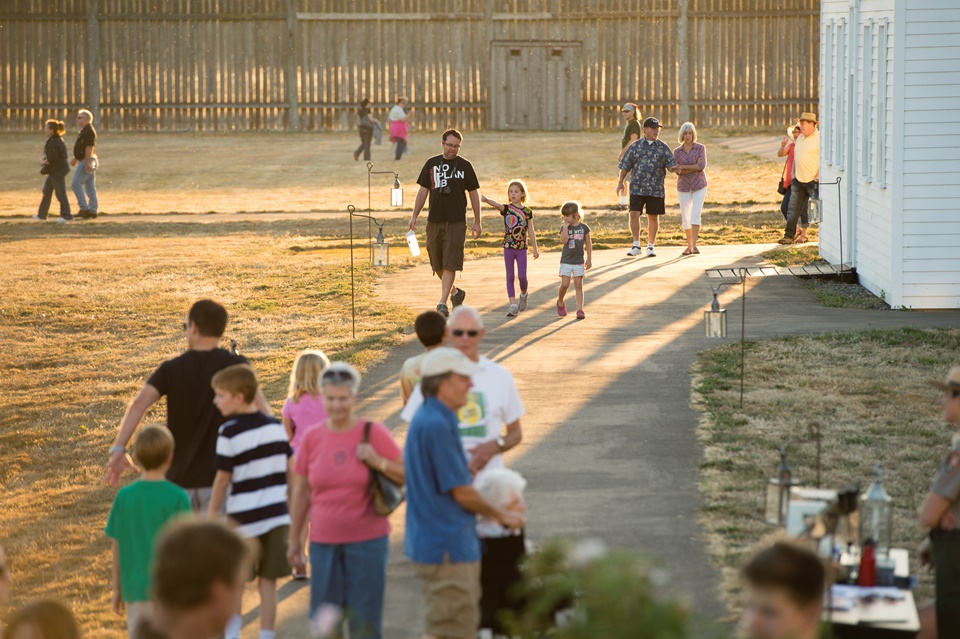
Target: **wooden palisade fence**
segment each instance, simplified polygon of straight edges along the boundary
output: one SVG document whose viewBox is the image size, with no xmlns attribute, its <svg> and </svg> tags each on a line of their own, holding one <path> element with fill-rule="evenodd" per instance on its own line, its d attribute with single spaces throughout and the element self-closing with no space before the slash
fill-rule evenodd
<svg viewBox="0 0 960 639">
<path fill-rule="evenodd" d="M 0 131 L 35 131 L 45 117 L 65 117 L 68 108 L 92 107 L 101 129 L 138 131 L 349 130 L 355 126 L 354 110 L 358 99 L 368 96 L 379 110 L 390 106 L 397 95 L 407 95 L 418 109 L 417 124 L 423 128 L 442 128 L 450 124 L 472 131 L 489 127 L 606 128 L 619 123 L 617 105 L 629 99 L 674 127 L 687 118 L 703 126 L 781 126 L 802 110 L 814 110 L 818 99 L 819 51 L 819 0 L 4 0 L 0 5 Z M 544 78 L 544 67 L 523 65 L 537 46 L 547 47 L 540 55 L 563 64 L 552 66 L 563 78 Z M 535 109 L 555 108 L 550 122 L 530 117 Z M 494 65 L 497 53 L 516 58 L 517 64 Z M 557 95 L 575 98 L 553 106 Z M 496 101 L 506 91 L 512 100 Z M 498 108 L 524 113 L 495 113 Z"/>
</svg>

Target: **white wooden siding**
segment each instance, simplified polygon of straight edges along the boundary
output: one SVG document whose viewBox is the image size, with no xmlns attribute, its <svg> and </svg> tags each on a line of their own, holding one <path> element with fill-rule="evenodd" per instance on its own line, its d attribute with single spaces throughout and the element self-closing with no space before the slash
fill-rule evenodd
<svg viewBox="0 0 960 639">
<path fill-rule="evenodd" d="M 960 168 L 954 159 L 960 157 L 960 111 L 956 107 L 956 98 L 960 96 L 960 10 L 955 2 L 928 0 L 911 0 L 904 8 L 905 14 L 903 105 L 904 157 L 902 181 L 902 208 L 903 212 L 902 255 L 903 306 L 915 308 L 960 308 L 960 196 L 957 191 L 960 180 Z"/>
</svg>

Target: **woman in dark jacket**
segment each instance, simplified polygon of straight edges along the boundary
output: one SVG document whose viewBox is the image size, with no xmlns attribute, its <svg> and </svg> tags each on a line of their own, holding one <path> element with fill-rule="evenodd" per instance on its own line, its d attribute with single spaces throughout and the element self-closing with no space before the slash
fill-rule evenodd
<svg viewBox="0 0 960 639">
<path fill-rule="evenodd" d="M 365 160 L 371 160 L 371 142 L 373 137 L 375 126 L 380 122 L 371 115 L 371 109 L 369 108 L 370 100 L 365 98 L 361 102 L 357 110 L 358 124 L 358 130 L 361 141 L 360 146 L 355 150 L 353 155 L 356 162 L 359 157 L 362 152 Z"/>
<path fill-rule="evenodd" d="M 37 214 L 32 217 L 38 220 L 45 221 L 50 207 L 52 195 L 55 191 L 60 207 L 60 217 L 57 221 L 63 223 L 73 221 L 66 192 L 65 177 L 70 172 L 67 150 L 62 138 L 65 131 L 64 122 L 52 119 L 46 121 L 44 130 L 47 136 L 47 140 L 44 150 L 44 157 L 41 163 L 41 174 L 46 175 L 46 179 L 43 187 L 43 196 Z"/>
</svg>

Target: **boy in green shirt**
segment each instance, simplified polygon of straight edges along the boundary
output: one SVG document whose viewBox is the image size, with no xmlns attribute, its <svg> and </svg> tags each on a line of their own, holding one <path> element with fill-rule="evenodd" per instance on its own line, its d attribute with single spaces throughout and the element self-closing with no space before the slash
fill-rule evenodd
<svg viewBox="0 0 960 639">
<path fill-rule="evenodd" d="M 134 456 L 142 468 L 141 479 L 119 491 L 111 508 L 105 532 L 112 540 L 112 608 L 118 615 L 122 615 L 126 603 L 128 632 L 131 637 L 139 619 L 150 607 L 150 573 L 155 539 L 160 530 L 177 514 L 191 511 L 189 496 L 186 491 L 164 478 L 173 458 L 174 440 L 169 430 L 162 426 L 151 425 L 143 427 L 134 442 Z"/>
</svg>

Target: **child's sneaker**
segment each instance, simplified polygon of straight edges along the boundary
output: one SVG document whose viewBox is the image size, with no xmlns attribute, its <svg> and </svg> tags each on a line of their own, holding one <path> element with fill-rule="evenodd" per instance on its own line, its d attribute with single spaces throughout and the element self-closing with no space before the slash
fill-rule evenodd
<svg viewBox="0 0 960 639">
<path fill-rule="evenodd" d="M 517 304 L 510 304 L 507 311 L 506 315 L 509 317 L 516 317 L 519 313 L 519 309 Z"/>
<path fill-rule="evenodd" d="M 526 310 L 528 303 L 528 293 L 522 292 L 520 295 L 517 306 L 519 311 L 523 312 L 522 311 Z"/>
<path fill-rule="evenodd" d="M 564 302 L 558 302 L 556 307 L 557 309 L 557 314 L 562 317 L 566 316 L 567 314 Z"/>
<path fill-rule="evenodd" d="M 577 319 L 585 319 L 585 314 L 583 310 L 578 310 L 576 314 Z"/>
</svg>

